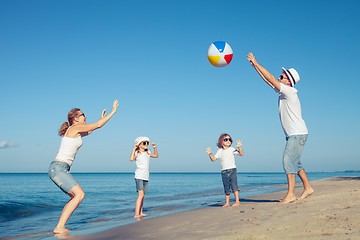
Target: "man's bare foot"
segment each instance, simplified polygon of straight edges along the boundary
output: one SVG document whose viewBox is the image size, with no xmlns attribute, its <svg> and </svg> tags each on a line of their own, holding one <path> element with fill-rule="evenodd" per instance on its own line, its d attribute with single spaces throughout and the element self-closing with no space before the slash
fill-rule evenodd
<svg viewBox="0 0 360 240">
<path fill-rule="evenodd" d="M 311 188 L 311 189 L 304 190 L 302 194 L 298 199 L 299 200 L 304 199 L 310 195 L 314 193 L 314 189 Z"/>
<path fill-rule="evenodd" d="M 53 231 L 53 233 L 58 234 L 67 233 L 71 231 L 72 230 L 67 229 L 64 227 L 56 227 Z"/>
<path fill-rule="evenodd" d="M 227 204 L 223 205 L 223 207 L 229 207 L 231 205 L 229 203 L 225 203 Z"/>
<path fill-rule="evenodd" d="M 142 218 L 143 217 L 148 216 L 148 214 L 141 213 Z"/>
<path fill-rule="evenodd" d="M 240 202 L 237 202 L 233 204 L 232 207 L 236 207 L 240 206 Z"/>
<path fill-rule="evenodd" d="M 296 199 L 296 196 L 291 197 L 285 196 L 285 198 L 281 200 L 281 201 L 277 203 L 278 205 L 283 204 L 285 204 L 293 202 L 298 199 Z"/>
<path fill-rule="evenodd" d="M 143 216 L 139 214 L 140 215 L 134 215 L 134 218 L 141 218 Z"/>
</svg>

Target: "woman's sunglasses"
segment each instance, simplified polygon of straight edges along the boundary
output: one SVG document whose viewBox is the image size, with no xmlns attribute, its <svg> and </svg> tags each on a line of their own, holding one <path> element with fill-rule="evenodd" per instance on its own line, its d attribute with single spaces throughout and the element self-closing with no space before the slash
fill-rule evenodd
<svg viewBox="0 0 360 240">
<path fill-rule="evenodd" d="M 83 113 L 77 116 L 78 117 L 84 116 L 85 118 L 85 114 Z"/>
<path fill-rule="evenodd" d="M 232 139 L 230 138 L 224 138 L 223 141 L 225 142 L 229 141 L 232 142 Z"/>
<path fill-rule="evenodd" d="M 149 141 L 143 141 L 142 144 L 146 146 L 149 145 Z"/>
</svg>

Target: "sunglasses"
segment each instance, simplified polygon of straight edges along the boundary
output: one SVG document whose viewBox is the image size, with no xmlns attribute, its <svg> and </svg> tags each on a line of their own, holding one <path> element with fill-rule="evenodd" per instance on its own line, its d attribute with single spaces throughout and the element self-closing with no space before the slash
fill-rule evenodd
<svg viewBox="0 0 360 240">
<path fill-rule="evenodd" d="M 286 78 L 282 75 L 280 75 L 280 80 L 287 79 L 289 78 Z"/>
<path fill-rule="evenodd" d="M 232 142 L 232 139 L 230 138 L 224 138 L 223 141 L 225 142 L 229 141 Z"/>
<path fill-rule="evenodd" d="M 146 146 L 149 145 L 149 141 L 143 141 L 142 144 Z"/>
<path fill-rule="evenodd" d="M 77 116 L 78 117 L 84 116 L 85 118 L 85 114 L 83 113 Z"/>
</svg>

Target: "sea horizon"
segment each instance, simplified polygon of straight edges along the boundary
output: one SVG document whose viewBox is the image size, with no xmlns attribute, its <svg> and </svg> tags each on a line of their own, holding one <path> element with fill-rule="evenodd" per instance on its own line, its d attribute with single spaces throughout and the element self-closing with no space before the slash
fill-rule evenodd
<svg viewBox="0 0 360 240">
<path fill-rule="evenodd" d="M 167 171 L 160 172 L 154 171 L 155 172 L 150 172 L 150 174 L 156 173 L 157 174 L 161 173 L 168 174 L 183 174 L 190 173 L 188 174 L 199 173 L 209 174 L 214 173 L 218 173 L 221 171 L 212 171 L 214 172 L 208 171 L 178 171 L 180 172 L 171 171 L 167 172 Z M 128 172 L 110 171 L 98 171 L 100 172 L 92 171 L 83 171 L 85 172 L 79 171 L 71 171 L 71 174 L 76 173 L 76 174 L 83 173 L 90 173 L 88 174 L 95 173 L 93 174 L 102 173 L 112 173 L 117 174 L 115 173 L 124 174 L 134 174 L 133 170 Z M 335 171 L 306 171 L 306 173 L 336 173 L 347 172 L 345 173 L 354 172 L 360 172 L 360 170 L 337 170 Z M 267 172 L 257 171 L 238 171 L 238 173 L 265 173 L 263 174 L 270 173 L 281 173 L 286 174 L 282 171 L 271 171 Z M 0 172 L 0 174 L 27 174 L 25 173 L 33 174 L 48 173 L 46 172 Z"/>
</svg>

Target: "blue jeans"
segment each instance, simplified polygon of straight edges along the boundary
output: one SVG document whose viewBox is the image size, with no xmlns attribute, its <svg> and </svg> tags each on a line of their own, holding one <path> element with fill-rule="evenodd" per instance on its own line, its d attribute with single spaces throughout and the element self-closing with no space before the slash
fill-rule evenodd
<svg viewBox="0 0 360 240">
<path fill-rule="evenodd" d="M 144 193 L 147 193 L 148 184 L 148 180 L 138 179 L 135 178 L 136 186 L 137 193 L 140 190 L 144 191 Z"/>
<path fill-rule="evenodd" d="M 239 189 L 237 181 L 237 169 L 235 168 L 231 169 L 221 170 L 222 179 L 224 187 L 224 191 L 226 195 L 229 195 L 230 193 L 230 189 L 231 187 L 231 191 L 234 192 L 239 191 Z"/>
<path fill-rule="evenodd" d="M 68 194 L 73 187 L 77 185 L 78 185 L 78 183 L 70 173 L 69 174 L 70 167 L 67 163 L 59 161 L 53 161 L 50 165 L 48 170 L 48 174 L 50 178 L 64 193 Z"/>
<path fill-rule="evenodd" d="M 301 155 L 308 136 L 307 134 L 304 135 L 296 135 L 290 136 L 286 138 L 286 144 L 283 156 L 283 167 L 287 175 L 288 174 L 295 174 L 304 169 L 300 160 Z"/>
</svg>

